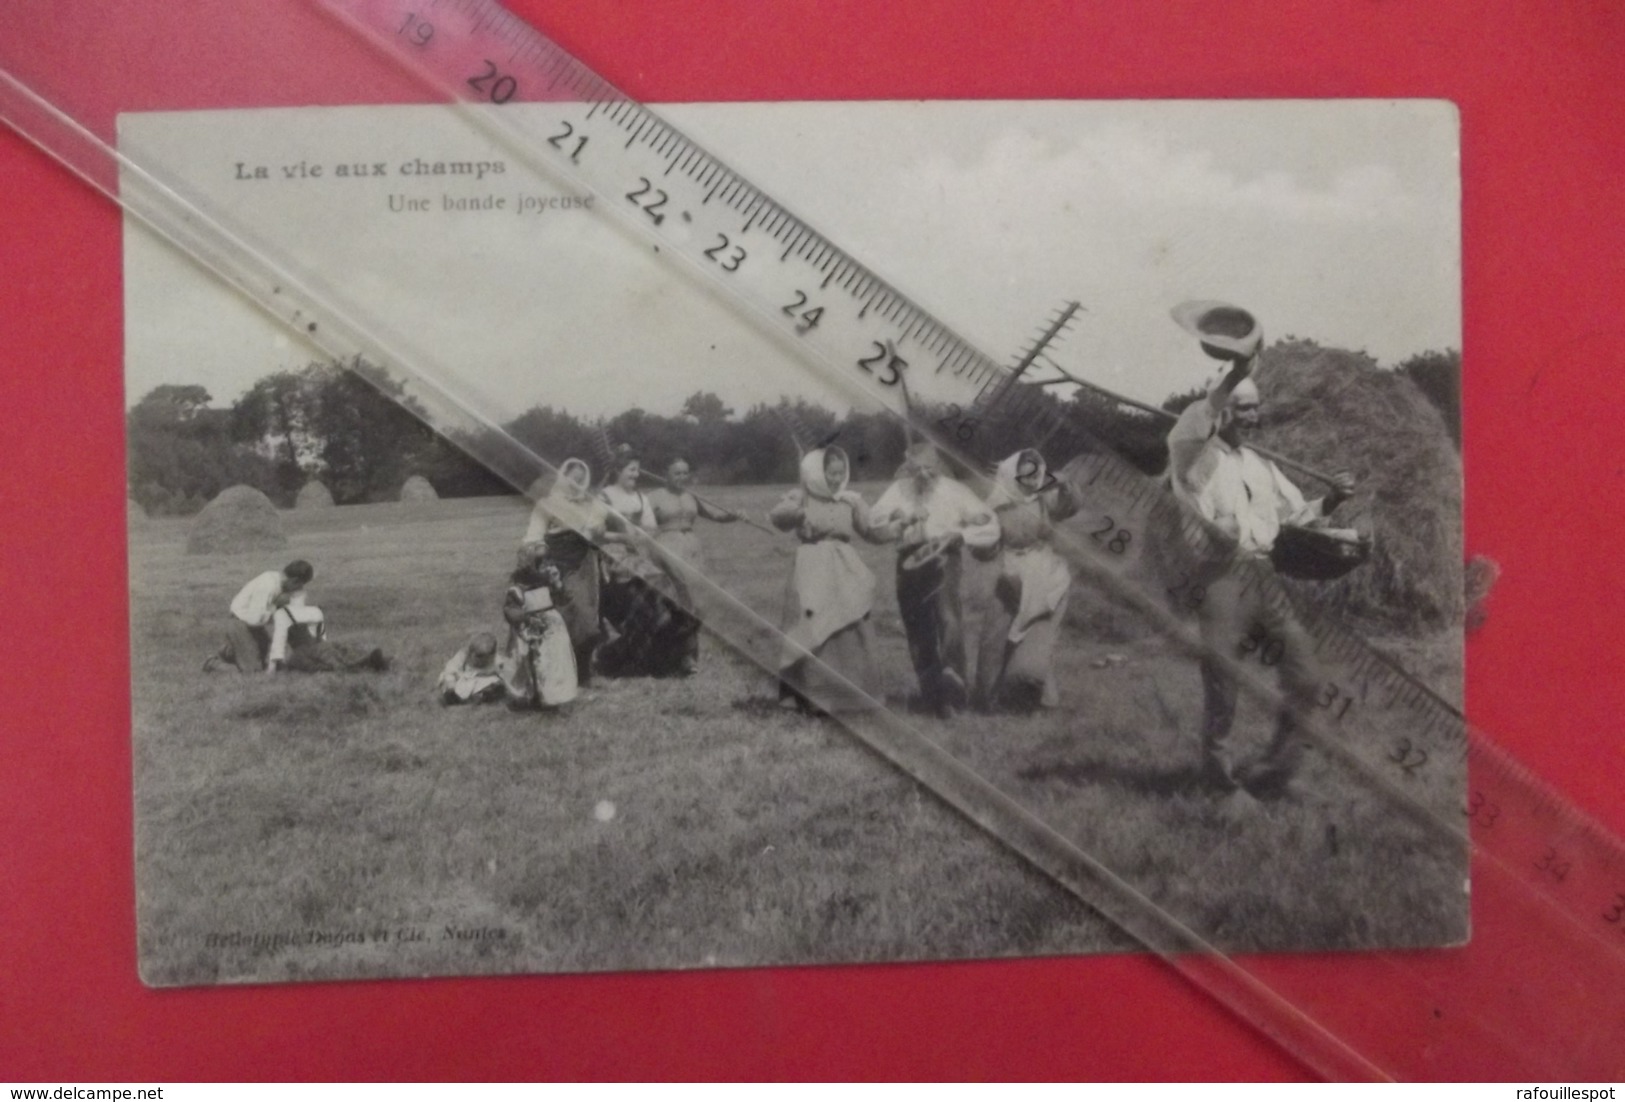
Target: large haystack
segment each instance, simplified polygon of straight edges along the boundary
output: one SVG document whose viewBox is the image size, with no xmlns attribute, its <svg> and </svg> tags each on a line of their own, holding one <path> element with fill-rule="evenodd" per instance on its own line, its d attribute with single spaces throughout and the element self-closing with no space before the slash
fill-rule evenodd
<svg viewBox="0 0 1625 1102">
<path fill-rule="evenodd" d="M 261 491 L 247 485 L 236 485 L 221 492 L 194 517 L 187 541 L 187 554 L 215 554 L 259 550 L 274 550 L 286 547 L 288 543 L 279 511 Z"/>
<path fill-rule="evenodd" d="M 1337 608 L 1343 617 L 1371 630 L 1425 633 L 1460 623 L 1463 613 L 1461 516 L 1462 480 L 1460 457 L 1437 410 L 1409 380 L 1395 372 L 1381 369 L 1366 355 L 1295 340 L 1267 348 L 1257 378 L 1262 398 L 1262 426 L 1256 443 L 1330 474 L 1347 469 L 1359 480 L 1355 496 L 1332 515 L 1333 527 L 1353 527 L 1375 536 L 1372 559 L 1335 582 L 1288 582 L 1308 603 Z M 1123 564 L 1131 583 L 1153 595 L 1168 591 L 1184 613 L 1191 611 L 1189 584 L 1201 569 L 1180 532 L 1181 514 L 1173 509 L 1158 509 L 1136 526 Z M 1109 598 L 1075 599 L 1067 621 L 1087 631 L 1104 620 L 1120 635 L 1136 621 Z M 1287 472 L 1308 498 L 1322 497 L 1328 488 L 1310 477 Z M 1104 519 L 1085 505 L 1085 526 L 1093 531 Z M 1082 543 L 1092 533 L 1073 521 L 1067 530 Z M 1165 475 L 1148 477 L 1148 481 L 1165 487 Z"/>
<path fill-rule="evenodd" d="M 301 488 L 296 497 L 295 508 L 300 510 L 330 508 L 335 505 L 331 492 L 320 480 L 312 479 Z"/>
<path fill-rule="evenodd" d="M 1406 377 L 1379 368 L 1368 356 L 1294 341 L 1269 348 L 1257 377 L 1264 405 L 1260 444 L 1328 472 L 1350 469 L 1360 481 L 1354 498 L 1334 513 L 1335 523 L 1372 533 L 1376 542 L 1371 560 L 1334 583 L 1295 583 L 1316 602 L 1338 604 L 1345 614 L 1379 629 L 1422 632 L 1460 624 L 1463 615 L 1462 472 L 1460 457 L 1437 410 Z M 1310 479 L 1294 476 L 1308 497 L 1322 496 L 1326 488 Z"/>
<path fill-rule="evenodd" d="M 400 501 L 404 503 L 418 503 L 436 501 L 439 496 L 431 483 L 421 475 L 413 475 L 406 480 L 400 491 Z"/>
</svg>

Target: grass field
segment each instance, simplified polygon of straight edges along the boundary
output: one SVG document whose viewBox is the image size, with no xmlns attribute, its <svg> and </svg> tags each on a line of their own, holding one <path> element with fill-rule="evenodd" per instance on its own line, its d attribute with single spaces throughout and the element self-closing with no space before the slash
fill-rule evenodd
<svg viewBox="0 0 1625 1102">
<path fill-rule="evenodd" d="M 185 521 L 149 521 L 131 532 L 138 909 L 142 975 L 151 984 L 180 984 L 393 975 L 645 968 L 1065 953 L 1129 947 L 1123 936 L 829 722 L 780 713 L 763 669 L 708 638 L 700 674 L 691 680 L 603 680 L 564 717 L 512 713 L 501 707 L 442 709 L 430 699 L 440 665 L 474 630 L 500 630 L 500 595 L 527 506 L 519 499 L 477 499 L 286 513 L 292 548 L 267 555 L 185 556 Z M 1305 774 L 1307 796 L 1272 804 L 1196 790 L 1201 689 L 1192 659 L 1076 590 L 1081 623 L 1106 629 L 1067 632 L 1059 656 L 1066 707 L 1032 719 L 968 716 L 932 727 L 938 741 L 1194 928 L 1230 947 L 1319 948 L 1438 944 L 1466 937 L 1461 854 L 1436 842 L 1317 754 Z M 396 661 L 387 675 L 250 677 L 201 672 L 237 586 L 297 555 L 318 567 L 311 594 L 340 640 L 383 644 Z M 716 580 L 776 619 L 791 544 L 739 525 L 702 528 Z M 891 551 L 864 549 L 880 583 L 877 660 L 899 706 L 912 678 L 891 586 Z M 1403 644 L 1404 660 L 1452 694 L 1459 681 L 1459 635 Z M 1441 769 L 1422 780 L 1421 799 L 1443 810 L 1460 805 L 1461 772 Z M 1244 699 L 1234 738 L 1244 754 L 1260 749 L 1270 726 L 1259 704 Z M 713 495 L 760 516 L 778 491 L 743 487 Z M 972 634 L 983 568 L 967 579 Z M 1380 714 L 1361 729 L 1386 734 Z"/>
</svg>

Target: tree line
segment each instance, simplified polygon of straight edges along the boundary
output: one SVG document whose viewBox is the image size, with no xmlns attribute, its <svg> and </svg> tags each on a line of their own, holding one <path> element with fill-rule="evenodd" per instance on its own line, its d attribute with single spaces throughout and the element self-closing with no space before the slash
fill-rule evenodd
<svg viewBox="0 0 1625 1102">
<path fill-rule="evenodd" d="M 282 507 L 291 506 L 300 489 L 311 479 L 322 480 L 340 504 L 394 500 L 407 477 L 421 473 L 443 493 L 461 497 L 506 492 L 506 487 L 451 441 L 434 432 L 422 419 L 424 409 L 400 384 L 373 365 L 361 361 L 345 364 L 322 362 L 264 377 L 228 407 L 217 407 L 204 386 L 161 384 L 145 395 L 126 413 L 130 496 L 151 515 L 187 515 L 197 511 L 222 490 L 237 483 L 256 487 Z"/>
<path fill-rule="evenodd" d="M 483 450 L 479 437 L 444 437 L 427 426 L 421 404 L 377 366 L 361 362 L 319 362 L 265 376 L 229 406 L 217 406 L 204 386 L 163 384 L 142 397 L 127 413 L 130 496 L 151 515 L 193 514 L 227 486 L 247 483 L 287 508 L 307 481 L 320 479 L 340 504 L 395 500 L 406 478 L 422 474 L 444 498 L 509 493 L 513 490 L 469 455 Z M 909 428 L 889 413 L 837 412 L 804 400 L 785 398 L 737 412 L 714 393 L 698 390 L 673 417 L 633 408 L 607 418 L 588 419 L 552 406 L 532 407 L 501 428 L 553 466 L 572 456 L 586 460 L 600 477 L 611 448 L 626 444 L 655 468 L 681 456 L 705 484 L 781 484 L 795 481 L 801 450 L 832 438 L 850 454 L 856 481 L 892 478 L 909 442 Z M 1046 390 L 1038 398 L 1148 473 L 1160 472 L 1166 460 L 1166 421 L 1084 388 L 1064 398 Z M 1423 353 L 1399 367 L 1437 409 L 1459 448 L 1460 355 L 1453 351 Z M 1031 444 L 1031 406 L 1021 418 L 982 417 L 975 432 L 975 449 L 980 459 L 994 459 Z M 916 419 L 952 441 L 959 410 L 929 405 L 915 408 Z M 1175 412 L 1203 393 L 1200 388 L 1169 396 L 1161 406 Z"/>
</svg>

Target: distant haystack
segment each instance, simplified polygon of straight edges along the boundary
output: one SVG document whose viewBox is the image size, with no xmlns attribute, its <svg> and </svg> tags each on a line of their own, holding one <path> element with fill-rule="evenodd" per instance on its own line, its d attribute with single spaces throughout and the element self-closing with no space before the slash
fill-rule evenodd
<svg viewBox="0 0 1625 1102">
<path fill-rule="evenodd" d="M 187 539 L 187 554 L 216 554 L 258 550 L 273 550 L 286 547 L 288 543 L 279 511 L 261 491 L 247 485 L 236 485 L 223 491 L 205 506 L 194 519 Z"/>
<path fill-rule="evenodd" d="M 149 519 L 146 511 L 139 503 L 130 497 L 127 501 L 127 527 L 133 529 L 142 525 Z"/>
<path fill-rule="evenodd" d="M 400 494 L 400 501 L 404 503 L 418 503 L 436 501 L 440 497 L 430 482 L 420 475 L 413 475 L 403 484 Z"/>
<path fill-rule="evenodd" d="M 331 492 L 320 480 L 312 479 L 303 486 L 298 493 L 295 502 L 295 508 L 299 510 L 329 508 L 335 505 Z"/>
</svg>

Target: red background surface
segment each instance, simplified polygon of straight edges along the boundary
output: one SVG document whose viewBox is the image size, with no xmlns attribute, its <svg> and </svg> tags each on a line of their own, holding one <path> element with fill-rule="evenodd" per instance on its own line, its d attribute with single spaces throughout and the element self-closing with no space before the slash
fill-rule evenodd
<svg viewBox="0 0 1625 1102">
<path fill-rule="evenodd" d="M 1304 1070 L 1155 961 L 1138 957 L 972 964 L 368 983 L 152 992 L 135 974 L 123 500 L 120 220 L 115 208 L 6 131 L 0 150 L 0 730 L 0 1079 L 85 1080 L 496 1078 L 1293 1078 Z M 630 0 L 592 5 L 516 0 L 512 5 L 633 95 L 648 100 L 1217 97 L 1439 97 L 1461 107 L 1465 212 L 1465 402 L 1469 550 L 1502 564 L 1487 626 L 1469 642 L 1469 711 L 1476 724 L 1617 833 L 1625 833 L 1619 627 L 1625 604 L 1615 570 L 1625 529 L 1616 368 L 1625 361 L 1625 79 L 1625 14 L 1608 3 L 1221 3 L 933 2 L 929 0 Z M 114 111 L 412 99 L 411 88 L 376 63 L 312 52 L 277 5 L 120 1 L 78 17 L 45 0 L 16 0 L 2 32 L 104 126 Z"/>
</svg>

